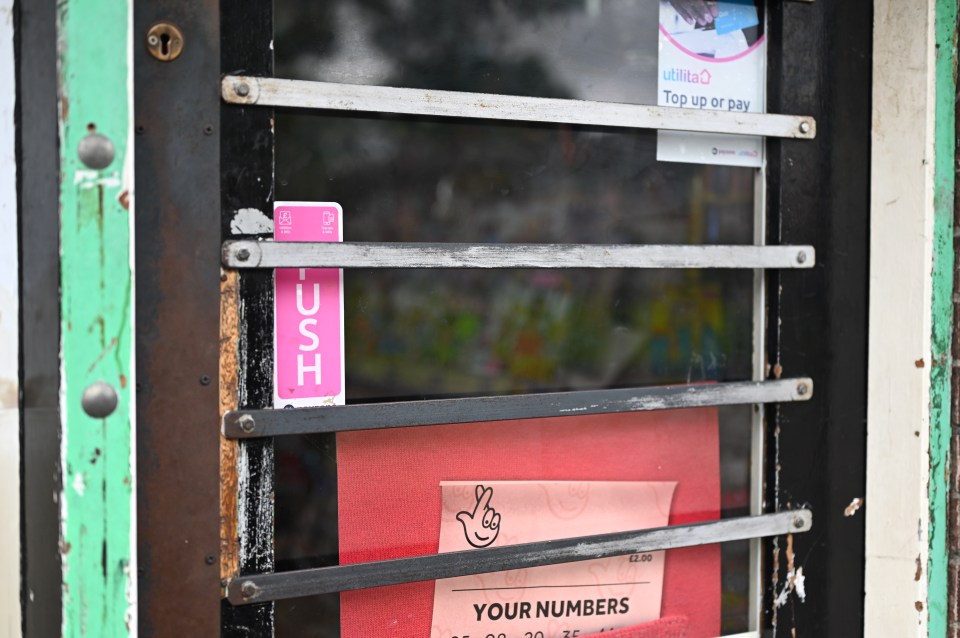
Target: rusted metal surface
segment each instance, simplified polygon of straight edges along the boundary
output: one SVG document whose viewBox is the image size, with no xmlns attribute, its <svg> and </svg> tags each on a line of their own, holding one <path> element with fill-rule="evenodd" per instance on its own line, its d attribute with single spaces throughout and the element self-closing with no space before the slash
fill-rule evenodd
<svg viewBox="0 0 960 638">
<path fill-rule="evenodd" d="M 221 276 L 220 322 L 219 400 L 221 417 L 229 411 L 237 407 L 239 399 L 239 351 L 240 317 L 239 275 L 235 272 L 225 271 Z M 238 443 L 221 437 L 220 448 L 220 579 L 228 579 L 239 572 L 238 507 Z"/>
<path fill-rule="evenodd" d="M 137 216 L 136 220 L 137 320 L 138 522 L 140 637 L 218 636 L 220 631 L 220 573 L 217 557 L 220 545 L 219 480 L 220 439 L 217 424 L 219 412 L 218 387 L 208 381 L 218 378 L 219 348 L 220 241 L 219 140 L 204 129 L 219 130 L 219 100 L 215 89 L 219 76 L 219 3 L 214 0 L 187 3 L 179 0 L 161 0 L 150 3 L 135 3 L 134 33 L 145 34 L 151 26 L 164 20 L 178 24 L 192 44 L 174 64 L 160 63 L 142 46 L 134 46 Z"/>
</svg>

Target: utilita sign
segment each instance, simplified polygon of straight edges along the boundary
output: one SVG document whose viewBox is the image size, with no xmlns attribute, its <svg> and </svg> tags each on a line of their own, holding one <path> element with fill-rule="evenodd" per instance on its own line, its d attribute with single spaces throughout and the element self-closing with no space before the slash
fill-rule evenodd
<svg viewBox="0 0 960 638">
<path fill-rule="evenodd" d="M 300 268 L 296 269 L 276 269 L 275 274 L 275 326 L 274 345 L 275 351 L 274 408 L 344 405 L 343 289 L 341 269 Z M 325 242 L 342 242 L 342 209 L 338 204 L 327 202 L 276 202 L 274 206 L 274 241 Z"/>
</svg>

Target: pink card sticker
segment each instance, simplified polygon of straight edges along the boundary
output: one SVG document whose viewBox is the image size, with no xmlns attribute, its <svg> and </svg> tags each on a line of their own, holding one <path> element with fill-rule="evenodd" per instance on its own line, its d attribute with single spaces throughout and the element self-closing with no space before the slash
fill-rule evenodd
<svg viewBox="0 0 960 638">
<path fill-rule="evenodd" d="M 589 635 L 660 619 L 663 592 L 665 551 L 640 554 L 440 580 L 435 582 L 432 637 L 534 636 L 548 638 Z M 440 483 L 442 505 L 439 553 L 667 526 L 676 482 L 468 481 L 453 481 Z"/>
<path fill-rule="evenodd" d="M 342 271 L 338 269 L 301 268 L 297 269 L 276 269 L 275 274 L 275 374 L 274 408 L 344 404 L 343 317 Z M 274 241 L 342 242 L 342 209 L 338 204 L 327 202 L 275 202 L 274 207 Z"/>
</svg>

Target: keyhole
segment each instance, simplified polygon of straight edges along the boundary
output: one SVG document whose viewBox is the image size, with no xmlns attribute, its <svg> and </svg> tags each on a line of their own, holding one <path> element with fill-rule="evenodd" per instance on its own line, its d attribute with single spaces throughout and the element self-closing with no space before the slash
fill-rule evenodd
<svg viewBox="0 0 960 638">
<path fill-rule="evenodd" d="M 171 62 L 180 56 L 184 47 L 184 35 L 177 26 L 168 22 L 161 22 L 153 25 L 147 32 L 146 37 L 147 49 L 153 57 L 162 62 Z"/>
</svg>

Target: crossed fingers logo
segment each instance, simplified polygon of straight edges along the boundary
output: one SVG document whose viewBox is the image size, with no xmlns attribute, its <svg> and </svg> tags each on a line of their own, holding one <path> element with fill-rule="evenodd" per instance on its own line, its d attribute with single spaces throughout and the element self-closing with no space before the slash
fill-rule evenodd
<svg viewBox="0 0 960 638">
<path fill-rule="evenodd" d="M 481 485 L 476 485 L 476 502 L 473 511 L 462 511 L 457 514 L 456 518 L 463 526 L 466 539 L 469 544 L 476 548 L 483 548 L 492 544 L 496 539 L 499 533 L 501 515 L 489 506 L 493 493 L 493 489 L 489 487 L 485 488 Z"/>
</svg>

